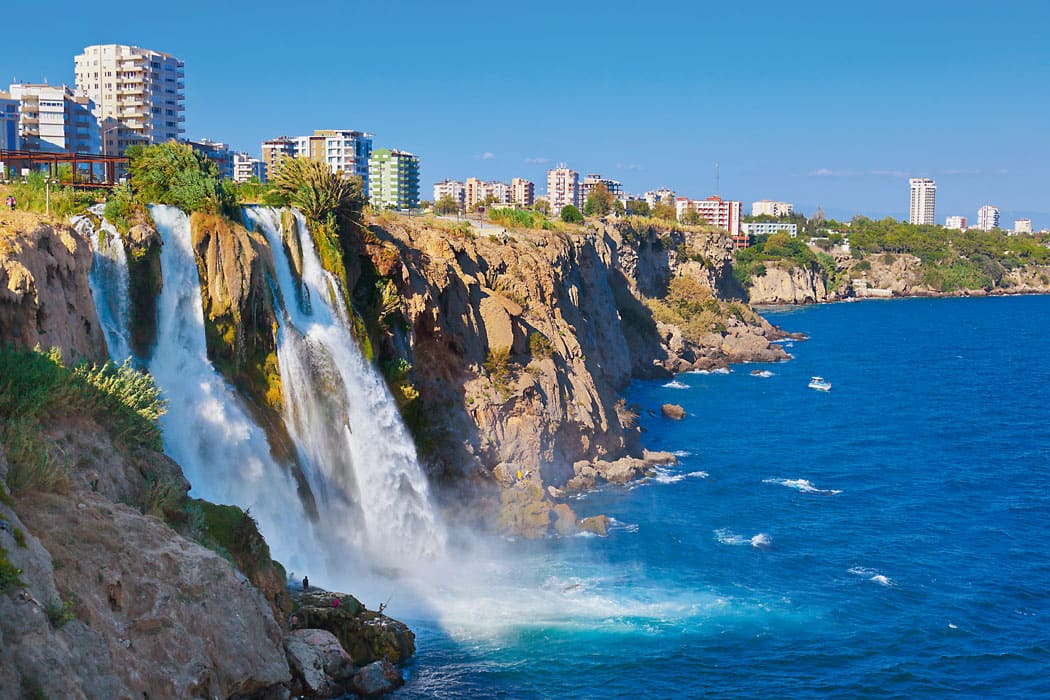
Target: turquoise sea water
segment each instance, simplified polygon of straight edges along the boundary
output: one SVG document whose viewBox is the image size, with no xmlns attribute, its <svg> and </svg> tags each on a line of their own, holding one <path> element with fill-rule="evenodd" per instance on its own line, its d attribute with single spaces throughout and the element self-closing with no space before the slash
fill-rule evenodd
<svg viewBox="0 0 1050 700">
<path fill-rule="evenodd" d="M 807 333 L 811 340 L 788 344 L 794 359 L 784 364 L 735 366 L 731 374 L 685 374 L 670 382 L 639 382 L 628 395 L 641 408 L 647 447 L 681 452 L 681 463 L 647 483 L 593 492 L 572 504 L 581 516 L 605 512 L 618 520 L 610 537 L 502 543 L 503 554 L 468 568 L 458 589 L 435 594 L 433 618 L 413 621 L 420 648 L 401 698 L 976 697 L 1050 697 L 1050 364 L 1046 357 L 1050 297 L 865 302 L 771 311 L 764 315 L 787 330 Z M 659 405 L 679 402 L 689 414 L 680 424 L 659 417 Z M 834 383 L 828 394 L 806 388 L 815 373 Z M 752 369 L 768 370 L 773 376 L 751 376 Z"/>
</svg>

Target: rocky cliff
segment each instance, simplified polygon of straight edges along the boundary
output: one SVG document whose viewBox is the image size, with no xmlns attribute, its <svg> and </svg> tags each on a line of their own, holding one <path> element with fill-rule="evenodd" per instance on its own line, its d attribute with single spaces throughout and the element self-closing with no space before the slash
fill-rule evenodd
<svg viewBox="0 0 1050 700">
<path fill-rule="evenodd" d="M 0 341 L 21 348 L 60 347 L 67 360 L 103 361 L 109 357 L 92 299 L 88 278 L 92 262 L 90 244 L 69 226 L 51 222 L 30 213 L 2 211 L 0 215 Z"/>
<path fill-rule="evenodd" d="M 829 301 L 834 295 L 827 289 L 827 282 L 823 272 L 814 270 L 808 267 L 792 266 L 785 264 L 765 264 L 765 274 L 752 277 L 752 284 L 749 290 L 749 300 L 755 304 L 802 304 Z"/>
</svg>

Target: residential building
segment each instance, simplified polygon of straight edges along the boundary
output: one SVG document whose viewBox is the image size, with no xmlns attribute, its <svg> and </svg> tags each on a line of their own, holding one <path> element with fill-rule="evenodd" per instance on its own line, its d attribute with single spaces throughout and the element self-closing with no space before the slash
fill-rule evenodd
<svg viewBox="0 0 1050 700">
<path fill-rule="evenodd" d="M 768 222 L 755 222 L 751 223 L 741 223 L 741 231 L 748 236 L 763 235 L 767 235 L 781 232 L 785 232 L 789 234 L 791 238 L 796 238 L 798 226 L 794 223 Z"/>
<path fill-rule="evenodd" d="M 420 159 L 413 154 L 399 150 L 382 148 L 372 151 L 369 161 L 370 204 L 375 209 L 413 209 L 419 207 L 419 171 Z"/>
<path fill-rule="evenodd" d="M 675 204 L 676 195 L 675 191 L 665 188 L 645 192 L 644 197 L 647 204 L 652 210 L 659 203 Z"/>
<path fill-rule="evenodd" d="M 531 207 L 535 201 L 535 186 L 533 182 L 523 178 L 513 178 L 511 184 L 511 202 L 520 207 Z"/>
<path fill-rule="evenodd" d="M 90 99 L 82 95 L 78 96 L 67 85 L 30 84 L 11 84 L 10 89 L 11 98 L 19 101 L 19 138 L 22 148 L 29 150 L 76 153 L 99 153 L 100 135 L 99 125 L 93 113 L 94 106 Z"/>
<path fill-rule="evenodd" d="M 179 140 L 185 131 L 184 63 L 172 55 L 139 47 L 115 44 L 86 46 L 82 54 L 75 57 L 75 80 L 77 91 L 94 101 L 95 114 L 101 127 L 103 155 L 122 155 L 128 146 L 135 144 L 163 143 L 172 140 Z"/>
<path fill-rule="evenodd" d="M 280 169 L 281 161 L 285 158 L 296 158 L 296 139 L 285 136 L 281 136 L 263 142 L 261 147 L 263 164 L 265 168 L 266 180 L 271 181 L 275 178 Z"/>
<path fill-rule="evenodd" d="M 926 178 L 909 178 L 910 192 L 910 208 L 909 223 L 917 225 L 935 225 L 935 208 L 936 184 L 934 180 Z"/>
<path fill-rule="evenodd" d="M 967 217 L 962 216 L 947 216 L 945 223 L 945 228 L 952 230 L 956 230 L 965 231 L 968 227 Z"/>
<path fill-rule="evenodd" d="M 788 217 L 793 214 L 793 204 L 791 203 L 768 200 L 760 200 L 752 203 L 751 211 L 751 215 L 755 217 L 762 216 L 770 216 L 775 218 Z"/>
<path fill-rule="evenodd" d="M 461 209 L 465 207 L 465 187 L 463 182 L 450 180 L 447 179 L 435 184 L 433 188 L 433 201 L 436 203 L 446 196 L 451 198 L 456 201 Z"/>
<path fill-rule="evenodd" d="M 1031 219 L 1027 218 L 1023 218 L 1021 219 L 1016 219 L 1014 223 L 1013 234 L 1030 234 L 1033 232 Z"/>
<path fill-rule="evenodd" d="M 562 163 L 557 168 L 549 169 L 547 181 L 547 200 L 552 213 L 556 215 L 566 206 L 571 205 L 579 208 L 580 204 L 579 196 L 579 177 L 577 172 L 570 169 Z"/>
<path fill-rule="evenodd" d="M 683 197 L 678 197 L 675 203 L 678 220 L 682 221 L 688 211 L 695 211 L 708 224 L 726 230 L 730 235 L 738 248 L 749 247 L 749 237 L 742 234 L 740 227 L 741 209 L 742 203 L 738 201 L 723 200 L 720 196 L 712 196 L 702 200 L 693 200 Z"/>
<path fill-rule="evenodd" d="M 186 141 L 195 151 L 204 156 L 215 165 L 221 179 L 234 179 L 234 154 L 225 143 L 215 142 L 206 139 L 202 139 L 198 141 Z"/>
<path fill-rule="evenodd" d="M 622 184 L 618 181 L 605 178 L 597 174 L 588 174 L 579 185 L 577 198 L 581 208 L 585 207 L 587 198 L 598 184 L 603 184 L 616 200 L 623 197 L 623 191 Z"/>
<path fill-rule="evenodd" d="M 0 149 L 15 150 L 21 148 L 19 133 L 19 109 L 20 101 L 6 92 L 0 91 Z"/>
<path fill-rule="evenodd" d="M 342 173 L 348 176 L 356 176 L 361 178 L 365 196 L 369 196 L 369 157 L 372 151 L 372 134 L 350 130 L 315 130 L 314 135 L 295 137 L 295 156 L 327 163 L 333 172 Z"/>
<path fill-rule="evenodd" d="M 467 179 L 465 183 L 465 207 L 469 210 L 479 205 L 483 205 L 488 201 L 495 204 L 511 204 L 511 187 L 505 183 L 494 181 L 484 181 L 473 177 Z"/>
<path fill-rule="evenodd" d="M 988 231 L 1000 227 L 1000 208 L 989 205 L 984 205 L 978 211 L 978 220 L 977 229 Z"/>
<path fill-rule="evenodd" d="M 261 182 L 266 182 L 266 172 L 265 163 L 261 160 L 254 157 L 247 153 L 234 153 L 232 158 L 233 168 L 233 174 L 232 178 L 234 182 L 247 182 L 254 178 Z"/>
</svg>

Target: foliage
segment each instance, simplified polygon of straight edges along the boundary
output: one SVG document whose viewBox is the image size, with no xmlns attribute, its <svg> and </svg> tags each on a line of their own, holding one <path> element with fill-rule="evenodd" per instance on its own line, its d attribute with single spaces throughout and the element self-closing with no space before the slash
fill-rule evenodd
<svg viewBox="0 0 1050 700">
<path fill-rule="evenodd" d="M 98 193 L 75 189 L 71 187 L 52 184 L 48 186 L 46 182 L 47 178 L 44 173 L 36 171 L 29 174 L 23 182 L 15 182 L 0 189 L 0 201 L 10 195 L 15 196 L 17 209 L 21 211 L 29 211 L 41 214 L 46 213 L 49 199 L 52 218 L 62 219 L 72 214 L 80 213 L 97 202 Z"/>
<path fill-rule="evenodd" d="M 269 547 L 259 532 L 257 524 L 249 511 L 243 511 L 237 506 L 213 504 L 202 500 L 197 500 L 192 503 L 203 515 L 204 526 L 201 536 L 201 543 L 222 555 L 249 578 L 275 564 L 270 555 Z"/>
<path fill-rule="evenodd" d="M 334 215 L 338 220 L 359 223 L 365 202 L 361 179 L 354 177 L 348 178 L 331 170 L 327 163 L 303 158 L 286 158 L 282 162 L 279 172 L 272 182 L 273 189 L 286 197 L 289 203 L 301 211 L 312 224 L 324 222 Z"/>
<path fill-rule="evenodd" d="M 506 347 L 491 348 L 484 364 L 485 370 L 493 384 L 505 395 L 509 392 L 510 382 L 513 377 L 512 364 L 510 358 L 510 348 Z"/>
<path fill-rule="evenodd" d="M 675 206 L 672 203 L 660 201 L 652 208 L 651 215 L 652 217 L 672 222 L 677 221 L 677 215 Z"/>
<path fill-rule="evenodd" d="M 752 278 L 764 276 L 766 272 L 766 262 L 774 262 L 785 261 L 796 266 L 808 268 L 817 271 L 824 269 L 820 258 L 799 238 L 792 238 L 785 231 L 766 236 L 756 236 L 753 246 L 736 251 L 733 272 L 736 279 L 745 287 L 750 287 Z M 834 270 L 834 260 L 825 255 L 826 260 L 830 261 L 832 273 Z"/>
<path fill-rule="evenodd" d="M 554 224 L 541 214 L 537 212 L 522 209 L 502 208 L 488 209 L 488 217 L 490 221 L 508 228 L 520 228 L 536 230 L 551 230 L 555 228 Z"/>
<path fill-rule="evenodd" d="M 726 329 L 726 321 L 733 316 L 749 322 L 753 313 L 737 305 L 729 305 L 717 299 L 711 290 L 691 276 L 675 277 L 669 284 L 667 293 L 663 299 L 650 299 L 645 301 L 656 321 L 679 326 L 685 338 L 691 342 L 699 344 L 706 335 L 713 333 L 724 333 Z"/>
<path fill-rule="evenodd" d="M 548 200 L 541 198 L 535 200 L 532 208 L 545 216 L 549 216 L 551 212 L 550 204 L 549 204 Z"/>
<path fill-rule="evenodd" d="M 20 576 L 23 572 L 8 561 L 6 551 L 0 546 L 0 594 L 6 593 L 26 585 L 20 580 Z"/>
<path fill-rule="evenodd" d="M 455 213 L 460 210 L 460 205 L 457 199 L 445 193 L 434 205 L 434 211 L 440 215 L 446 215 Z"/>
<path fill-rule="evenodd" d="M 628 200 L 626 208 L 626 214 L 634 216 L 640 216 L 647 217 L 651 215 L 651 210 L 647 202 L 643 200 Z"/>
<path fill-rule="evenodd" d="M 153 203 L 174 205 L 188 212 L 223 213 L 235 208 L 235 199 L 221 185 L 219 174 L 215 164 L 188 145 L 172 142 L 144 146 L 130 146 L 127 151 L 129 159 L 128 170 L 136 200 L 144 205 Z"/>
<path fill-rule="evenodd" d="M 530 354 L 537 359 L 550 358 L 553 354 L 553 345 L 548 337 L 538 331 L 534 331 L 529 336 L 529 342 Z"/>
<path fill-rule="evenodd" d="M 584 207 L 584 213 L 588 216 L 604 216 L 610 213 L 616 200 L 604 183 L 597 183 L 588 195 Z"/>
<path fill-rule="evenodd" d="M 111 190 L 105 204 L 104 211 L 104 217 L 109 222 L 120 232 L 126 234 L 137 221 L 145 218 L 145 209 L 143 205 L 135 200 L 131 187 L 127 182 L 117 185 Z"/>
<path fill-rule="evenodd" d="M 561 209 L 560 216 L 561 220 L 566 223 L 571 223 L 575 224 L 582 223 L 584 220 L 583 214 L 573 205 L 567 205 Z"/>
<path fill-rule="evenodd" d="M 52 599 L 45 605 L 45 613 L 52 628 L 56 630 L 60 629 L 71 620 L 75 619 L 75 615 L 72 601 L 61 601 L 56 599 Z"/>
</svg>

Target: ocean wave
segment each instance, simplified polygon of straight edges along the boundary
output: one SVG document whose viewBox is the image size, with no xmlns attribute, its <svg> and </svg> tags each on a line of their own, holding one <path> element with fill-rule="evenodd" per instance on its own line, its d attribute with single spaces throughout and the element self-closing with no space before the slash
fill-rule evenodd
<svg viewBox="0 0 1050 700">
<path fill-rule="evenodd" d="M 636 533 L 640 530 L 638 524 L 625 523 L 614 518 L 610 517 L 608 531 L 624 531 L 630 533 Z"/>
<path fill-rule="evenodd" d="M 664 388 L 681 389 L 688 389 L 691 387 L 689 385 L 684 383 L 677 380 L 673 380 L 662 385 Z"/>
<path fill-rule="evenodd" d="M 684 450 L 678 450 L 673 452 L 674 455 L 679 458 L 692 456 L 692 452 Z"/>
<path fill-rule="evenodd" d="M 768 378 L 774 376 L 774 373 L 768 370 L 755 370 L 751 372 L 751 376 L 759 377 L 764 378 Z"/>
<path fill-rule="evenodd" d="M 680 482 L 688 478 L 705 478 L 710 475 L 705 471 L 696 471 L 685 473 L 677 473 L 666 467 L 655 467 L 651 479 L 657 483 L 666 484 L 671 484 Z"/>
<path fill-rule="evenodd" d="M 705 471 L 694 471 L 686 474 L 685 477 L 702 478 L 706 478 L 710 475 Z"/>
<path fill-rule="evenodd" d="M 702 369 L 690 370 L 687 374 L 712 375 L 710 374 L 726 375 L 731 374 L 732 370 L 727 367 L 723 367 L 710 370 Z"/>
<path fill-rule="evenodd" d="M 766 533 L 759 533 L 749 538 L 745 536 L 737 534 L 726 528 L 714 530 L 714 534 L 718 542 L 722 544 L 737 546 L 750 545 L 755 548 L 764 549 L 771 547 L 772 543 L 772 537 Z"/>
<path fill-rule="evenodd" d="M 802 493 L 822 495 L 837 495 L 842 492 L 838 489 L 820 489 L 816 487 L 809 481 L 805 479 L 792 479 L 772 478 L 763 479 L 763 483 L 780 485 L 796 489 Z"/>
<path fill-rule="evenodd" d="M 871 581 L 879 584 L 883 586 L 890 587 L 896 585 L 894 581 L 890 578 L 873 569 L 865 567 L 855 566 L 848 569 L 849 573 L 866 578 Z"/>
</svg>

